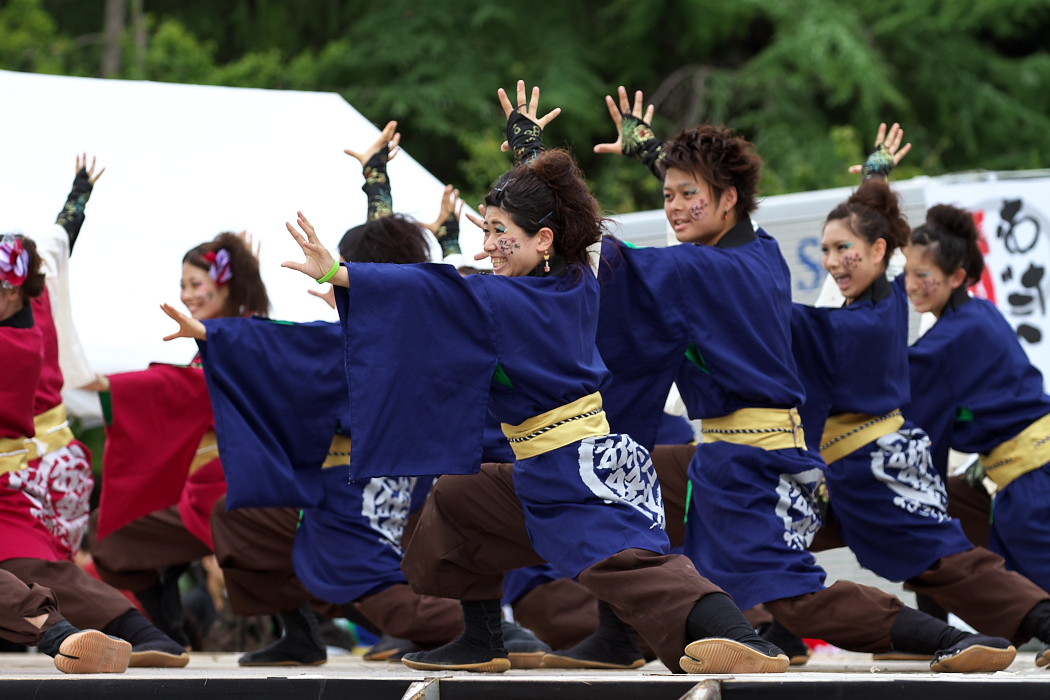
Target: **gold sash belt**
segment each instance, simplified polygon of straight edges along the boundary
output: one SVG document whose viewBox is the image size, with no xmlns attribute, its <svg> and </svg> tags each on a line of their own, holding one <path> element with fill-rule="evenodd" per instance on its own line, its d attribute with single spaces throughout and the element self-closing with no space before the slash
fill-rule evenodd
<svg viewBox="0 0 1050 700">
<path fill-rule="evenodd" d="M 350 464 L 351 448 L 351 437 L 340 434 L 336 434 L 333 438 L 328 454 L 321 468 L 328 468 L 340 466 L 346 466 Z"/>
<path fill-rule="evenodd" d="M 602 406 L 602 398 L 599 391 L 529 419 L 519 425 L 500 424 L 517 459 L 525 459 L 554 450 L 585 438 L 608 435 L 611 431 Z"/>
<path fill-rule="evenodd" d="M 882 416 L 873 416 L 869 414 L 846 413 L 830 416 L 827 420 L 821 442 L 820 452 L 826 463 L 830 464 L 838 460 L 883 436 L 899 430 L 905 422 L 900 409 L 896 409 Z"/>
<path fill-rule="evenodd" d="M 75 438 L 69 425 L 66 410 L 64 404 L 60 404 L 34 417 L 35 429 L 35 437 L 26 440 L 26 446 L 29 450 L 29 460 L 37 459 L 47 453 L 69 445 Z"/>
<path fill-rule="evenodd" d="M 28 466 L 30 449 L 27 446 L 28 440 L 25 438 L 0 438 L 0 473 L 12 472 L 21 470 Z"/>
<path fill-rule="evenodd" d="M 192 461 L 191 462 L 189 473 L 193 473 L 205 465 L 219 457 L 216 432 L 212 431 L 208 431 L 202 437 Z"/>
<path fill-rule="evenodd" d="M 1028 472 L 1039 468 L 1050 461 L 1050 413 L 1031 424 L 1015 437 L 1004 442 L 987 454 L 982 454 L 981 458 L 987 477 L 993 480 L 1000 490 L 1019 477 Z"/>
<path fill-rule="evenodd" d="M 710 443 L 722 441 L 738 444 L 754 446 L 766 450 L 776 450 L 790 448 L 806 449 L 804 433 L 797 408 L 786 409 L 764 408 L 742 408 L 726 416 L 702 419 L 701 424 L 702 443 Z"/>
</svg>

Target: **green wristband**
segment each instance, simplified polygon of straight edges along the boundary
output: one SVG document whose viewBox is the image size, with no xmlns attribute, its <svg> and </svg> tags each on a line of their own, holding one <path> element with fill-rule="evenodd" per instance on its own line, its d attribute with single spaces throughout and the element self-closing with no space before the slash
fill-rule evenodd
<svg viewBox="0 0 1050 700">
<path fill-rule="evenodd" d="M 340 264 L 337 260 L 333 266 L 331 270 L 321 278 L 317 279 L 317 284 L 322 284 L 330 281 L 338 272 L 340 268 Z"/>
</svg>

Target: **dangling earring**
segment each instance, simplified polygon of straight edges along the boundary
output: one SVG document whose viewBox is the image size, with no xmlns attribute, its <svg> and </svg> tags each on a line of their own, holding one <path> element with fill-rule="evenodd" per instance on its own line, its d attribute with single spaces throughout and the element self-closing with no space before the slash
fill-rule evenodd
<svg viewBox="0 0 1050 700">
<path fill-rule="evenodd" d="M 550 272 L 549 262 L 550 256 L 549 251 L 545 251 L 543 255 L 544 261 L 544 272 Z"/>
</svg>

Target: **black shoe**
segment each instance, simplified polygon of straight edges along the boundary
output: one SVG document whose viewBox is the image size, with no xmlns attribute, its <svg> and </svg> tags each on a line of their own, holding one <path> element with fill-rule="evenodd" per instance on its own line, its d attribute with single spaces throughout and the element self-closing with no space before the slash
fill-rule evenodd
<svg viewBox="0 0 1050 700">
<path fill-rule="evenodd" d="M 937 672 L 991 672 L 1003 670 L 1010 666 L 1016 656 L 1016 649 L 1007 639 L 974 634 L 968 636 L 950 648 L 937 651 L 930 665 L 931 670 Z"/>
<path fill-rule="evenodd" d="M 546 668 L 604 669 L 623 670 L 638 668 L 645 664 L 645 659 L 638 645 L 636 632 L 633 628 L 621 621 L 610 605 L 600 600 L 598 606 L 599 624 L 592 635 L 570 648 L 547 654 L 540 665 Z"/>
<path fill-rule="evenodd" d="M 552 651 L 551 647 L 539 639 L 529 630 L 514 623 L 505 620 L 501 623 L 504 645 L 508 653 L 512 668 L 522 669 L 535 668 L 539 667 L 544 656 Z"/>
<path fill-rule="evenodd" d="M 802 639 L 775 621 L 762 627 L 759 633 L 762 638 L 780 648 L 789 659 L 790 665 L 795 666 L 806 665 L 811 655 L 811 650 Z"/>
<path fill-rule="evenodd" d="M 238 660 L 239 666 L 296 666 L 307 665 L 314 666 L 327 663 L 327 649 L 321 635 L 318 621 L 316 615 L 308 603 L 296 610 L 278 615 L 283 628 L 282 637 L 267 647 L 242 655 Z"/>
<path fill-rule="evenodd" d="M 501 673 L 511 669 L 511 662 L 506 651 L 501 654 L 485 646 L 479 646 L 466 642 L 462 637 L 435 650 L 406 653 L 402 658 L 402 663 L 411 668 L 418 670 L 463 670 L 476 672 Z"/>
<path fill-rule="evenodd" d="M 384 634 L 377 643 L 367 650 L 362 658 L 366 661 L 400 661 L 405 654 L 420 651 L 422 650 L 411 641 L 394 637 Z"/>
<path fill-rule="evenodd" d="M 512 667 L 503 641 L 502 628 L 502 613 L 499 599 L 480 601 L 461 601 L 464 617 L 464 633 L 460 638 L 437 649 L 405 654 L 401 662 L 416 670 L 460 670 L 501 673 Z"/>
</svg>

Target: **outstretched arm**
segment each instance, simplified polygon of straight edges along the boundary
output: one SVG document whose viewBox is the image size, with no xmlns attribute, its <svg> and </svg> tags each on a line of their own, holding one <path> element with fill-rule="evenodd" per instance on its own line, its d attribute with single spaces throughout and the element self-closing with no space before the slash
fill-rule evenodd
<svg viewBox="0 0 1050 700">
<path fill-rule="evenodd" d="M 435 222 L 423 225 L 434 234 L 441 246 L 443 258 L 462 253 L 459 242 L 459 220 L 463 207 L 463 202 L 459 197 L 459 190 L 447 185 L 443 192 L 439 214 Z"/>
<path fill-rule="evenodd" d="M 303 251 L 305 258 L 305 262 L 286 261 L 282 263 L 282 267 L 296 270 L 314 279 L 319 283 L 330 282 L 334 285 L 349 287 L 349 277 L 347 268 L 339 264 L 334 257 L 320 242 L 313 227 L 301 212 L 297 212 L 297 228 L 290 223 L 286 222 L 286 228 Z"/>
<path fill-rule="evenodd" d="M 898 123 L 894 123 L 887 132 L 886 123 L 880 123 L 875 142 L 875 149 L 868 157 L 864 164 L 852 165 L 849 170 L 852 173 L 860 173 L 864 181 L 875 178 L 888 179 L 891 172 L 911 149 L 912 145 L 908 143 L 902 147 L 903 135 L 903 130 Z"/>
<path fill-rule="evenodd" d="M 360 153 L 346 148 L 343 152 L 355 158 L 361 163 L 365 182 L 362 186 L 367 198 L 367 222 L 393 214 L 391 189 L 386 165 L 398 152 L 401 135 L 396 131 L 397 121 L 390 121 L 386 125 L 375 142 L 366 150 Z"/>
<path fill-rule="evenodd" d="M 95 183 L 104 172 L 105 168 L 95 174 L 96 160 L 93 156 L 90 168 L 87 167 L 87 158 L 86 153 L 76 157 L 76 168 L 74 181 L 71 190 L 63 207 L 56 219 L 56 223 L 64 228 L 69 238 L 70 255 L 85 218 L 85 210 L 86 204 L 90 197 Z"/>
<path fill-rule="evenodd" d="M 642 91 L 635 91 L 633 106 L 629 100 L 625 86 L 618 86 L 618 103 L 610 96 L 606 95 L 606 103 L 611 118 L 617 129 L 617 138 L 615 142 L 595 145 L 593 152 L 603 154 L 620 154 L 640 160 L 657 178 L 663 180 L 658 165 L 663 153 L 664 141 L 656 137 L 651 125 L 655 110 L 654 105 L 650 104 L 643 111 L 644 99 Z"/>
<path fill-rule="evenodd" d="M 179 324 L 179 328 L 177 332 L 164 337 L 163 341 L 169 341 L 178 338 L 190 338 L 203 341 L 207 341 L 207 327 L 200 321 L 184 314 L 168 304 L 164 303 L 160 307 L 167 315 Z"/>
<path fill-rule="evenodd" d="M 543 116 L 538 116 L 539 108 L 540 89 L 537 85 L 532 88 L 531 97 L 526 103 L 526 88 L 524 80 L 518 80 L 517 85 L 517 107 L 513 104 L 503 87 L 498 89 L 499 100 L 507 118 L 507 139 L 500 148 L 504 151 L 513 151 L 515 163 L 528 163 L 535 159 L 545 148 L 542 137 L 544 128 L 561 113 L 561 108 L 555 108 Z"/>
</svg>

